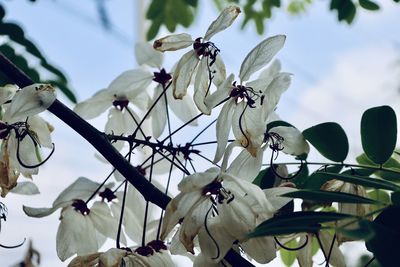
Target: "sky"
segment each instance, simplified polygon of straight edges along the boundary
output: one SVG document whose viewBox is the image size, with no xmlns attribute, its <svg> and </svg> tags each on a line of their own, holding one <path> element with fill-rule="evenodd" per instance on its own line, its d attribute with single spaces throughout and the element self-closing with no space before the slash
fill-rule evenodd
<svg viewBox="0 0 400 267">
<path fill-rule="evenodd" d="M 373 14 L 366 11 L 360 11 L 352 25 L 337 22 L 336 15 L 328 10 L 327 1 L 316 1 L 304 15 L 291 16 L 284 12 L 276 12 L 273 18 L 266 22 L 266 32 L 260 37 L 252 26 L 240 31 L 241 17 L 235 24 L 212 40 L 220 49 L 228 70 L 237 75 L 242 61 L 248 52 L 259 42 L 269 36 L 282 33 L 287 36 L 285 47 L 276 55 L 282 62 L 283 70 L 293 74 L 293 84 L 282 97 L 277 110 L 281 117 L 302 130 L 319 123 L 333 121 L 340 123 L 348 134 L 351 148 L 349 161 L 362 152 L 359 137 L 359 122 L 364 109 L 384 104 L 391 105 L 400 115 L 400 31 L 397 26 L 400 7 L 388 0 L 380 1 L 382 10 Z M 111 33 L 104 30 L 100 25 L 94 1 L 38 1 L 33 4 L 28 1 L 7 1 L 2 3 L 7 12 L 6 19 L 21 24 L 26 33 L 41 49 L 49 60 L 65 71 L 79 100 L 84 100 L 100 89 L 107 87 L 110 82 L 123 71 L 137 67 L 133 51 L 134 43 L 140 40 L 147 24 L 138 23 L 143 14 L 139 1 L 106 0 L 107 11 L 115 31 Z M 94 158 L 94 149 L 84 140 L 50 114 L 45 114 L 46 118 L 55 126 L 53 140 L 56 144 L 56 151 L 54 155 L 34 179 L 42 194 L 32 197 L 24 197 L 10 194 L 4 201 L 9 210 L 7 221 L 1 225 L 0 243 L 7 245 L 19 243 L 25 238 L 32 238 L 35 245 L 42 255 L 42 266 L 65 266 L 58 260 L 55 250 L 55 237 L 57 230 L 59 212 L 40 220 L 26 217 L 21 210 L 22 203 L 37 207 L 48 207 L 63 188 L 81 175 L 101 182 L 110 167 Z M 177 32 L 187 32 L 194 36 L 202 36 L 210 23 L 219 13 L 209 1 L 199 1 L 200 5 L 194 25 L 188 29 L 178 28 Z M 2 266 L 10 266 L 22 259 L 26 246 L 11 250 L 0 249 L 0 261 Z M 166 56 L 166 65 L 171 67 L 178 57 L 179 53 Z M 105 116 L 90 122 L 102 129 Z M 315 152 L 314 159 L 323 159 Z M 158 36 L 167 34 L 165 28 Z M 71 108 L 71 103 L 60 96 Z M 281 266 L 279 261 L 270 266 Z"/>
</svg>

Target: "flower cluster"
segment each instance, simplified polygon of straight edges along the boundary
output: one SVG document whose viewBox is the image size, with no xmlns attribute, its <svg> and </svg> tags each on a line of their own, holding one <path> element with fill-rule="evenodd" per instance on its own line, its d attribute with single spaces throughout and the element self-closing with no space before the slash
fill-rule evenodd
<svg viewBox="0 0 400 267">
<path fill-rule="evenodd" d="M 210 41 L 213 36 L 228 28 L 241 12 L 237 6 L 229 6 L 211 24 L 203 37 L 193 38 L 187 34 L 173 34 L 157 40 L 152 44 L 138 43 L 134 49 L 139 68 L 123 72 L 104 89 L 99 91 L 90 98 L 76 105 L 74 111 L 85 119 L 93 119 L 108 110 L 108 116 L 104 131 L 109 140 L 131 163 L 135 162 L 137 170 L 158 188 L 171 195 L 171 187 L 177 184 L 179 191 L 161 214 L 114 170 L 102 184 L 82 177 L 64 190 L 54 202 L 52 208 L 35 208 L 24 206 L 25 213 L 33 217 L 43 217 L 61 208 L 60 224 L 57 234 L 57 251 L 59 258 L 63 261 L 76 254 L 69 266 L 174 266 L 169 253 L 187 256 L 194 261 L 194 266 L 217 266 L 234 246 L 259 263 L 268 263 L 276 257 L 277 243 L 273 236 L 249 238 L 249 234 L 262 222 L 271 218 L 293 199 L 281 195 L 296 190 L 291 183 L 276 184 L 273 188 L 263 190 L 252 182 L 261 169 L 265 152 L 271 148 L 271 160 L 278 151 L 301 157 L 309 153 L 309 146 L 299 130 L 292 126 L 275 123 L 281 120 L 275 110 L 281 96 L 290 86 L 291 74 L 281 71 L 281 63 L 273 58 L 284 45 L 286 36 L 278 35 L 267 38 L 251 50 L 242 62 L 237 80 L 234 74 L 226 75 L 227 71 L 220 54 L 222 47 Z M 213 123 L 203 129 L 190 141 L 185 142 L 173 136 L 187 125 L 197 126 L 201 117 L 214 116 L 216 140 L 206 143 L 216 145 L 213 160 L 204 155 L 195 140 Z M 23 135 L 17 128 L 15 114 L 7 116 L 7 110 L 4 117 L 8 137 L 8 148 L 13 137 L 21 150 L 25 139 L 44 146 L 48 143 L 34 139 L 19 138 Z M 164 52 L 190 48 L 170 71 L 162 67 Z M 103 252 L 97 252 L 108 237 L 116 241 L 116 247 Z M 171 113 L 184 124 L 172 131 Z M 30 132 L 36 132 L 32 116 L 25 123 Z M 194 158 L 200 158 L 212 166 L 206 169 L 203 164 L 195 165 Z M 113 175 L 118 184 L 105 183 Z M 213 114 L 213 109 L 222 105 L 219 114 Z M 234 148 L 239 148 L 239 154 L 235 154 Z"/>
<path fill-rule="evenodd" d="M 10 85 L 0 88 L 0 135 L 1 142 L 0 159 L 0 180 L 1 196 L 5 197 L 9 191 L 17 186 L 17 180 L 20 175 L 29 178 L 38 173 L 39 166 L 47 159 L 43 160 L 40 151 L 41 147 L 53 148 L 50 134 L 53 130 L 53 127 L 39 116 L 38 114 L 48 108 L 56 99 L 54 88 L 49 85 L 43 84 L 34 84 L 21 89 L 13 85 Z"/>
</svg>

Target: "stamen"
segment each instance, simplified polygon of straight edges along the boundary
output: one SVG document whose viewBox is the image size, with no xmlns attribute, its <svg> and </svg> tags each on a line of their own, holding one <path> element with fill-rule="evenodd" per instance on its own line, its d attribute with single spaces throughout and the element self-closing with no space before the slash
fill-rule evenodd
<svg viewBox="0 0 400 267">
<path fill-rule="evenodd" d="M 124 99 L 124 98 L 119 99 L 116 97 L 118 97 L 115 93 L 114 97 L 117 99 L 112 102 L 113 106 L 120 110 L 121 111 L 125 108 L 127 108 L 129 104 L 129 100 L 128 99 Z"/>
<path fill-rule="evenodd" d="M 106 187 L 104 191 L 99 193 L 99 196 L 102 198 L 103 202 L 106 198 L 108 202 L 111 202 L 112 200 L 117 198 L 117 197 L 111 189 L 107 188 Z"/>
<path fill-rule="evenodd" d="M 52 143 L 52 149 L 50 153 L 43 161 L 33 165 L 28 165 L 23 162 L 20 155 L 20 142 L 23 140 L 19 138 L 17 138 L 17 154 L 16 152 L 17 159 L 19 164 L 25 168 L 32 169 L 39 167 L 49 160 L 55 150 L 55 145 L 56 144 Z M 31 138 L 36 148 L 37 144 L 35 140 L 28 134 Z"/>
<path fill-rule="evenodd" d="M 153 81 L 154 81 L 164 86 L 171 80 L 172 76 L 168 73 L 166 72 L 164 68 L 163 68 L 159 71 L 161 72 L 154 72 L 154 76 Z"/>
<path fill-rule="evenodd" d="M 165 245 L 163 241 L 159 240 L 152 240 L 154 241 L 150 241 L 146 246 L 150 247 L 156 251 L 157 252 L 159 252 L 161 250 L 167 250 L 167 246 Z"/>
<path fill-rule="evenodd" d="M 204 219 L 204 224 L 205 230 L 210 238 L 211 238 L 212 242 L 215 244 L 217 251 L 217 255 L 211 259 L 218 259 L 220 255 L 220 250 L 219 246 L 217 242 L 213 237 L 210 232 L 207 225 L 207 218 L 209 214 L 212 209 L 213 206 L 211 206 L 207 212 Z"/>
<path fill-rule="evenodd" d="M 148 246 L 142 246 L 136 249 L 135 252 L 140 255 L 145 256 L 153 255 L 154 253 L 154 252 L 153 248 L 147 245 Z"/>
<path fill-rule="evenodd" d="M 75 210 L 80 211 L 83 216 L 84 214 L 84 216 L 89 214 L 90 213 L 90 209 L 89 209 L 84 201 L 80 199 L 76 199 L 76 201 L 75 199 L 72 205 L 75 209 Z"/>
</svg>

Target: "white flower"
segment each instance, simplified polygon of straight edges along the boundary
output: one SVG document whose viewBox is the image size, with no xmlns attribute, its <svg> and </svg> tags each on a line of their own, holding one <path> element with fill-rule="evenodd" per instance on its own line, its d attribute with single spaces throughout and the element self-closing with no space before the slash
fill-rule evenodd
<svg viewBox="0 0 400 267">
<path fill-rule="evenodd" d="M 2 107 L 5 111 L 0 124 L 0 138 L 3 139 L 1 146 L 0 157 L 0 182 L 1 194 L 4 198 L 10 189 L 16 186 L 18 178 L 20 174 L 30 179 L 33 175 L 37 174 L 42 161 L 39 148 L 42 147 L 52 148 L 52 144 L 50 134 L 53 129 L 53 127 L 38 116 L 36 115 L 48 108 L 56 99 L 53 86 L 41 84 L 34 84 L 24 88 L 20 91 L 16 91 L 16 87 L 12 86 L 5 87 L 5 92 L 1 96 Z"/>
<path fill-rule="evenodd" d="M 216 92 L 205 99 L 206 105 L 211 108 L 224 99 L 229 98 L 223 106 L 218 118 L 216 128 L 218 145 L 214 160 L 214 162 L 218 162 L 222 157 L 228 140 L 230 129 L 232 129 L 236 140 L 244 147 L 248 150 L 251 155 L 255 157 L 258 150 L 263 143 L 266 123 L 269 116 L 275 108 L 281 95 L 290 85 L 290 74 L 280 72 L 280 64 L 276 60 L 270 67 L 260 74 L 259 78 L 251 82 L 247 82 L 252 74 L 262 68 L 270 62 L 275 55 L 283 46 L 286 37 L 282 35 L 278 35 L 266 39 L 256 46 L 245 58 L 241 66 L 239 75 L 240 83 L 233 82 L 235 76 L 231 75 L 218 87 Z"/>
<path fill-rule="evenodd" d="M 174 267 L 175 265 L 172 260 L 170 255 L 166 249 L 165 245 L 160 246 L 156 243 L 160 241 L 155 241 L 155 243 L 151 242 L 145 247 L 135 247 L 123 249 L 113 248 L 110 249 L 105 252 L 95 253 L 83 256 L 79 256 L 75 258 L 69 263 L 68 267 L 95 266 L 108 267 L 127 266 L 136 266 L 157 267 L 161 266 L 166 267 Z"/>
<path fill-rule="evenodd" d="M 227 173 L 221 173 L 218 168 L 210 168 L 206 172 L 198 173 L 188 176 L 181 181 L 178 186 L 180 193 L 168 204 L 162 226 L 161 239 L 165 238 L 178 222 L 180 222 L 179 235 L 180 240 L 188 251 L 194 253 L 194 238 L 198 236 L 202 253 L 209 261 L 214 262 L 220 261 L 231 247 L 234 241 L 238 241 L 248 247 L 253 247 L 257 240 L 248 241 L 247 236 L 260 222 L 271 217 L 275 211 L 282 206 L 275 207 L 268 200 L 265 193 L 257 186 L 251 183 L 233 176 Z M 262 256 L 256 252 L 253 257 L 261 261 L 268 261 L 275 257 L 275 249 L 272 255 Z M 269 248 L 271 240 L 267 238 L 262 242 Z"/>
<path fill-rule="evenodd" d="M 149 98 L 144 88 L 145 89 L 151 81 L 149 73 L 139 69 L 127 71 L 119 76 L 111 83 L 107 89 L 100 90 L 90 98 L 76 105 L 74 111 L 85 119 L 91 119 L 96 117 L 108 109 L 109 109 L 108 119 L 105 128 L 105 133 L 117 135 L 128 135 L 133 133 L 141 120 L 133 108 L 130 107 L 130 103 L 140 109 L 146 109 Z M 124 143 L 121 140 L 113 144 L 118 149 L 122 149 Z M 144 137 L 139 130 L 138 134 L 142 139 Z"/>
<path fill-rule="evenodd" d="M 225 67 L 221 59 L 217 56 L 219 49 L 213 43 L 209 42 L 210 38 L 219 32 L 225 29 L 231 25 L 241 11 L 237 6 L 231 6 L 224 9 L 215 21 L 211 23 L 204 37 L 193 40 L 189 34 L 176 34 L 167 36 L 154 42 L 154 48 L 160 51 L 172 51 L 185 48 L 193 44 L 193 49 L 182 56 L 177 65 L 172 80 L 173 92 L 174 98 L 181 99 L 186 95 L 187 90 L 194 75 L 194 101 L 199 110 L 205 114 L 210 114 L 211 110 L 206 105 L 204 101 L 209 92 L 210 82 L 210 76 L 213 76 L 212 81 L 218 86 L 225 78 Z"/>
<path fill-rule="evenodd" d="M 135 47 L 135 53 L 138 64 L 157 68 L 157 71 L 153 72 L 151 77 L 149 76 L 152 82 L 157 84 L 154 89 L 154 93 L 152 98 L 149 103 L 149 107 L 153 105 L 158 98 L 158 102 L 155 105 L 151 113 L 153 138 L 158 138 L 162 133 L 165 128 L 167 119 L 167 107 L 169 107 L 172 111 L 182 122 L 186 122 L 193 118 L 196 114 L 196 110 L 190 97 L 186 96 L 181 99 L 175 99 L 172 94 L 172 88 L 167 88 L 169 82 L 172 76 L 162 68 L 163 57 L 163 53 L 157 51 L 148 43 L 137 43 Z M 197 121 L 193 121 L 191 125 L 197 125 Z M 164 90 L 166 89 L 165 96 L 161 96 Z"/>
</svg>

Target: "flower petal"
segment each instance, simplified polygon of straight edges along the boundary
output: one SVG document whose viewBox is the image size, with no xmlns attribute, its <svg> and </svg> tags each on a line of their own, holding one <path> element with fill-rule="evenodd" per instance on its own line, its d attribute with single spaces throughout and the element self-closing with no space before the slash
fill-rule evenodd
<svg viewBox="0 0 400 267">
<path fill-rule="evenodd" d="M 230 26 L 239 14 L 241 11 L 239 7 L 235 6 L 229 6 L 223 10 L 217 18 L 217 19 L 213 21 L 207 30 L 207 31 L 204 37 L 204 40 L 207 41 L 218 32 L 222 31 Z"/>
<path fill-rule="evenodd" d="M 257 262 L 261 264 L 265 264 L 271 261 L 275 258 L 276 258 L 276 252 L 275 241 L 273 237 L 267 236 L 262 237 L 252 238 L 243 243 L 242 241 L 241 245 L 242 249 L 246 252 L 246 254 L 252 258 Z"/>
<path fill-rule="evenodd" d="M 209 78 L 208 71 L 207 60 L 203 57 L 200 62 L 200 64 L 198 67 L 195 78 L 194 87 L 195 89 L 193 97 L 195 103 L 198 109 L 203 113 L 207 115 L 211 115 L 211 110 L 206 106 L 205 101 L 206 96 L 210 93 L 209 90 Z"/>
<path fill-rule="evenodd" d="M 224 153 L 226 146 L 228 142 L 229 133 L 231 128 L 232 122 L 232 116 L 234 112 L 234 108 L 236 104 L 233 100 L 228 100 L 223 106 L 217 120 L 216 127 L 217 148 L 215 156 L 213 162 L 217 162 L 220 161 Z"/>
<path fill-rule="evenodd" d="M 270 37 L 264 40 L 251 50 L 244 60 L 241 66 L 240 71 L 239 77 L 242 82 L 247 81 L 253 73 L 259 70 L 263 67 L 270 62 L 277 52 L 283 47 L 286 37 L 287 36 L 281 35 L 275 35 L 277 36 Z"/>
<path fill-rule="evenodd" d="M 163 61 L 164 55 L 158 51 L 154 49 L 152 45 L 146 42 L 140 42 L 135 44 L 135 56 L 136 60 L 139 65 L 146 65 L 150 67 L 158 68 L 160 69 Z"/>
<path fill-rule="evenodd" d="M 97 252 L 98 248 L 95 229 L 91 221 L 88 217 L 83 215 L 79 212 L 75 211 L 73 207 L 69 207 L 62 213 L 61 218 L 61 222 L 58 229 L 56 239 L 56 248 L 58 257 L 63 261 L 75 254 L 84 255 Z"/>
<path fill-rule="evenodd" d="M 23 121 L 29 116 L 35 115 L 47 109 L 56 99 L 55 89 L 51 85 L 47 84 L 33 84 L 22 89 L 15 94 L 10 105 L 7 109 L 4 115 L 3 120 L 9 123 L 13 123 L 19 121 Z"/>
<path fill-rule="evenodd" d="M 25 195 L 31 195 L 40 194 L 38 187 L 34 183 L 27 181 L 25 182 L 18 182 L 16 187 L 9 191 L 16 194 Z"/>
<path fill-rule="evenodd" d="M 151 113 L 152 127 L 153 137 L 157 139 L 160 137 L 164 130 L 166 125 L 167 120 L 166 109 L 167 108 L 164 96 L 162 96 L 159 100 L 155 105 Z M 160 84 L 155 88 L 152 102 L 154 103 L 155 100 L 160 96 L 162 92 L 162 88 Z"/>
<path fill-rule="evenodd" d="M 282 144 L 283 148 L 283 152 L 287 153 L 288 154 L 298 156 L 306 154 L 308 154 L 310 149 L 308 144 L 302 134 L 298 129 L 294 127 L 279 126 L 271 129 L 270 132 L 272 132 L 276 133 L 282 137 L 284 139 Z"/>
<path fill-rule="evenodd" d="M 176 34 L 168 35 L 160 39 L 156 40 L 153 44 L 153 48 L 157 50 L 162 52 L 167 51 L 173 51 L 188 47 L 188 46 L 192 45 L 194 41 L 193 41 L 191 36 L 189 34 L 183 33 L 181 34 Z"/>
<path fill-rule="evenodd" d="M 172 84 L 173 90 L 173 94 L 176 99 L 182 99 L 186 94 L 187 89 L 191 81 L 193 73 L 197 66 L 199 62 L 199 60 L 194 50 L 191 50 L 182 56 L 177 65 L 173 74 Z"/>
<path fill-rule="evenodd" d="M 133 91 L 137 91 L 141 92 L 151 83 L 154 75 L 146 70 L 140 69 L 135 69 L 133 70 L 129 70 L 124 72 L 115 78 L 110 84 L 107 89 L 113 93 L 117 93 Z"/>
</svg>

